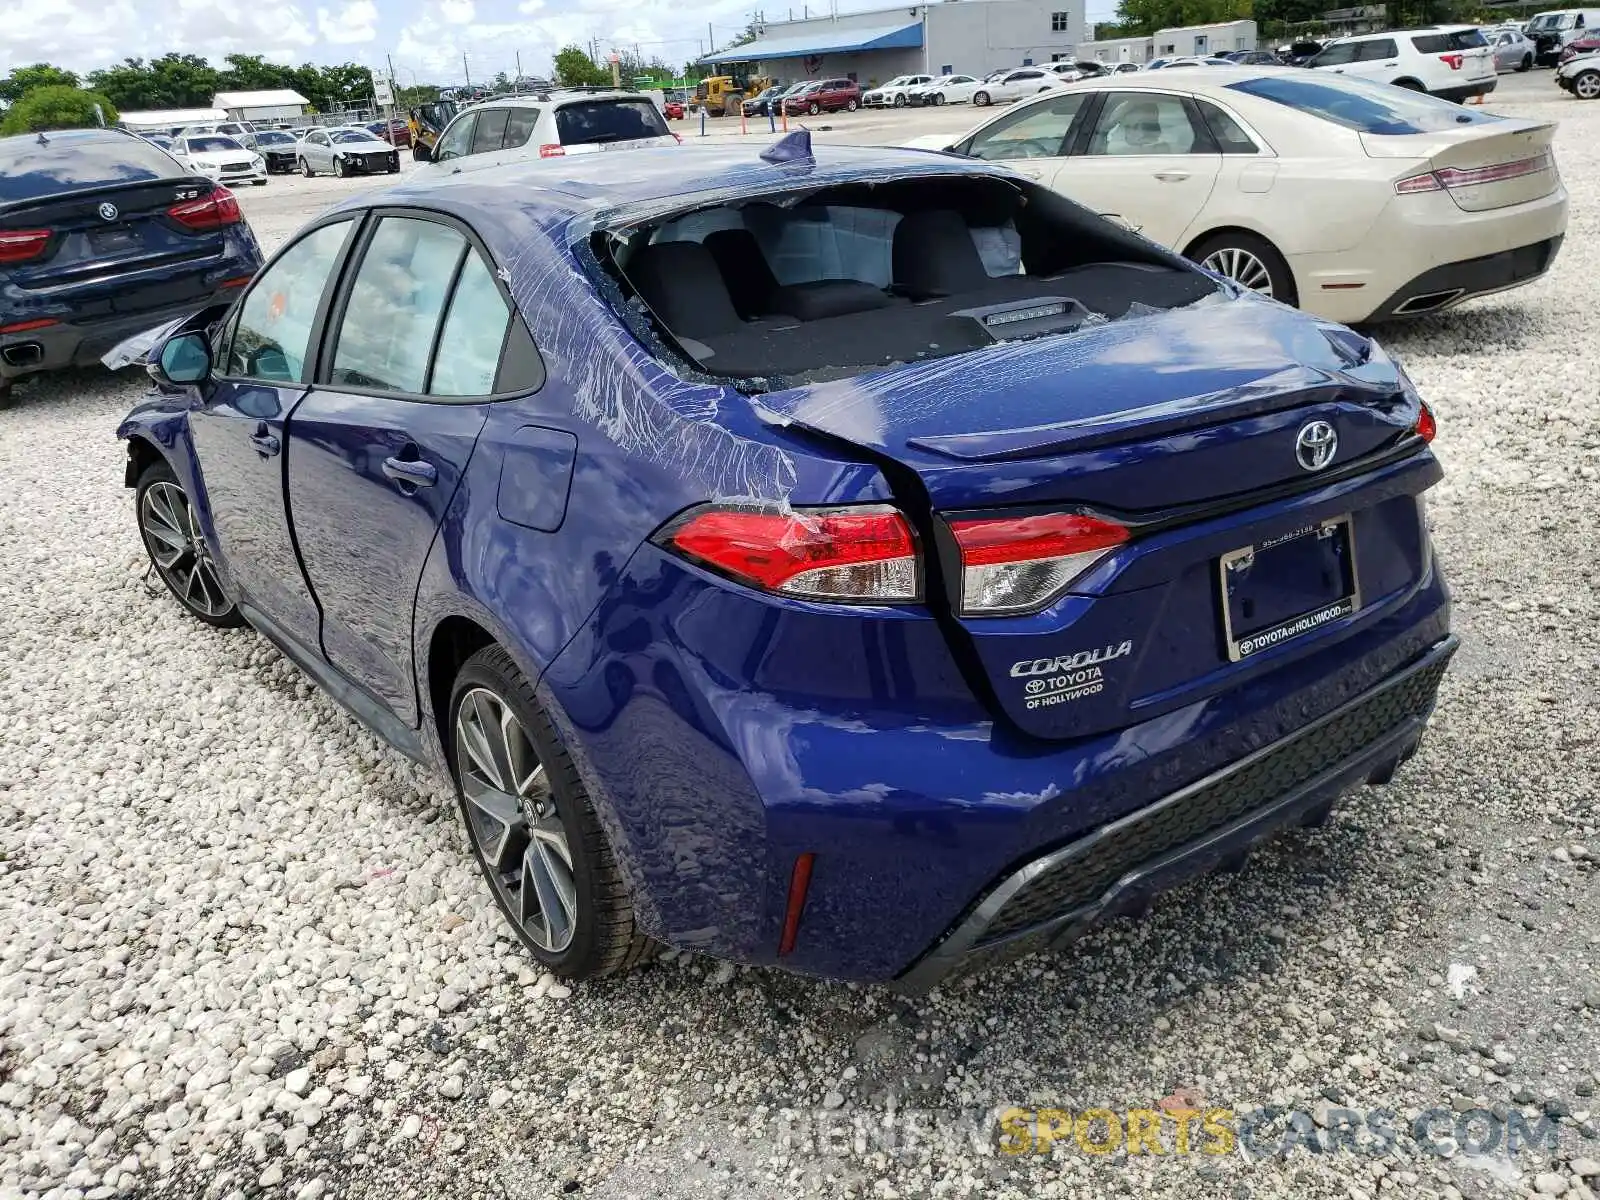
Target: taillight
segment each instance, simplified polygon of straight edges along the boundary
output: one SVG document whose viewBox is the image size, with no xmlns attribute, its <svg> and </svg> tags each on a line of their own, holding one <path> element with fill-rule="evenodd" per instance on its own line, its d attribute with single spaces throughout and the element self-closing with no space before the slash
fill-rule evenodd
<svg viewBox="0 0 1600 1200">
<path fill-rule="evenodd" d="M 45 251 L 51 236 L 51 230 L 17 230 L 15 231 L 0 231 L 0 263 L 16 263 L 30 261 L 41 256 Z"/>
<path fill-rule="evenodd" d="M 565 151 L 563 146 L 559 144 L 542 144 L 539 149 L 539 154 L 541 158 L 559 157 L 565 155 Z"/>
<path fill-rule="evenodd" d="M 1396 193 L 1405 194 L 1469 187 L 1509 180 L 1556 169 L 1552 153 L 1545 151 L 1530 158 L 1472 168 L 1444 167 L 1402 179 L 1394 185 Z"/>
<path fill-rule="evenodd" d="M 233 192 L 225 186 L 217 185 L 210 194 L 171 206 L 166 214 L 190 230 L 203 231 L 216 229 L 239 222 L 242 216 L 237 200 Z"/>
<path fill-rule="evenodd" d="M 1464 64 L 1465 55 L 1458 53 L 1440 54 L 1439 59 L 1453 70 L 1460 70 Z"/>
<path fill-rule="evenodd" d="M 1426 443 L 1431 443 L 1436 434 L 1437 428 L 1436 420 L 1429 406 L 1424 401 L 1421 405 L 1419 415 L 1412 431 Z"/>
<path fill-rule="evenodd" d="M 864 603 L 905 603 L 920 598 L 920 572 L 915 538 L 903 514 L 888 506 L 773 512 L 710 506 L 696 510 L 670 524 L 657 538 L 658 543 L 741 583 L 772 592 L 809 599 Z"/>
<path fill-rule="evenodd" d="M 1430 171 L 1402 179 L 1395 183 L 1394 189 L 1397 194 L 1411 194 L 1429 192 L 1441 190 L 1443 186 L 1434 174 Z"/>
<path fill-rule="evenodd" d="M 1060 513 L 1012 517 L 957 519 L 949 523 L 960 553 L 962 569 L 961 606 L 964 615 L 988 615 L 1035 610 L 1050 602 L 1104 554 L 1130 537 L 1127 527 L 1094 516 Z"/>
</svg>

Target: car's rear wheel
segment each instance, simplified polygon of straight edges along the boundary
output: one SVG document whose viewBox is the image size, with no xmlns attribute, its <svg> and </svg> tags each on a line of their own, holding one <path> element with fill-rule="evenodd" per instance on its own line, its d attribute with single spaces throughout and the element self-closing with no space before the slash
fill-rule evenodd
<svg viewBox="0 0 1600 1200">
<path fill-rule="evenodd" d="M 532 687 L 504 649 L 491 645 L 471 657 L 456 677 L 449 712 L 449 752 L 459 803 L 471 846 L 498 905 L 529 952 L 542 964 L 563 978 L 578 979 L 614 973 L 632 967 L 644 957 L 652 942 L 636 928 L 630 897 L 583 784 L 554 727 L 538 704 Z"/>
<path fill-rule="evenodd" d="M 144 468 L 136 487 L 136 518 L 147 553 L 155 570 L 171 593 L 194 617 L 210 625 L 227 628 L 242 625 L 245 621 L 223 588 L 188 497 L 166 461 L 157 461 Z"/>
<path fill-rule="evenodd" d="M 1534 65 L 1534 57 L 1530 54 L 1524 56 L 1516 71 L 1520 73 L 1525 73 L 1531 70 Z"/>
<path fill-rule="evenodd" d="M 1242 231 L 1225 231 L 1202 240 L 1191 248 L 1187 256 L 1207 269 L 1232 279 L 1243 286 L 1290 305 L 1297 305 L 1297 294 L 1292 273 L 1282 255 L 1264 238 Z"/>
<path fill-rule="evenodd" d="M 299 169 L 304 178 L 312 178 L 314 173 L 308 161 L 303 157 L 299 159 Z"/>
<path fill-rule="evenodd" d="M 852 98 L 846 101 L 845 106 L 844 106 L 847 112 L 853 112 L 857 110 L 859 106 L 859 102 Z"/>
<path fill-rule="evenodd" d="M 1600 99 L 1600 71 L 1590 71 L 1582 73 L 1575 77 L 1572 89 L 1575 96 L 1584 100 L 1591 100 Z"/>
<path fill-rule="evenodd" d="M 1425 87 L 1418 81 L 1410 79 L 1395 80 L 1393 86 L 1409 90 L 1419 92 L 1426 91 Z"/>
<path fill-rule="evenodd" d="M 973 102 L 976 107 L 988 106 L 991 102 L 991 98 L 989 93 L 985 91 L 977 91 L 973 97 Z"/>
</svg>

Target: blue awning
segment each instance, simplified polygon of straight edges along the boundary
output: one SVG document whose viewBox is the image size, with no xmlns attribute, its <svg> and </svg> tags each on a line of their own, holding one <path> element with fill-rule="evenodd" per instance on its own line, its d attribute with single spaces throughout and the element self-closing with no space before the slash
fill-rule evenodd
<svg viewBox="0 0 1600 1200">
<path fill-rule="evenodd" d="M 820 27 L 802 34 L 766 38 L 706 55 L 697 61 L 707 64 L 731 62 L 755 62 L 886 49 L 916 48 L 923 46 L 923 24 L 918 22 L 870 27 L 836 28 Z"/>
</svg>

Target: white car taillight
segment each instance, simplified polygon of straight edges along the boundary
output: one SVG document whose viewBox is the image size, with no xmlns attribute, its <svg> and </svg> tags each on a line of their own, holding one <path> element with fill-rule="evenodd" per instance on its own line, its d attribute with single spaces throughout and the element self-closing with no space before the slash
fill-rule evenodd
<svg viewBox="0 0 1600 1200">
<path fill-rule="evenodd" d="M 669 525 L 654 539 L 657 543 L 747 586 L 795 597 L 827 601 L 863 603 L 907 603 L 920 599 L 920 572 L 916 541 L 906 517 L 890 506 L 866 506 L 838 509 L 797 509 L 782 513 L 712 505 L 693 510 Z"/>
<path fill-rule="evenodd" d="M 1472 168 L 1445 167 L 1411 176 L 1397 181 L 1394 187 L 1397 194 L 1410 194 L 1476 186 L 1508 180 L 1557 169 L 1552 153 L 1545 151 L 1530 158 Z"/>
<path fill-rule="evenodd" d="M 961 606 L 962 615 L 996 615 L 1036 610 L 1048 604 L 1110 550 L 1128 540 L 1128 528 L 1098 517 L 1067 513 L 1056 513 L 1013 517 L 955 519 L 948 523 L 959 549 L 962 569 Z"/>
</svg>

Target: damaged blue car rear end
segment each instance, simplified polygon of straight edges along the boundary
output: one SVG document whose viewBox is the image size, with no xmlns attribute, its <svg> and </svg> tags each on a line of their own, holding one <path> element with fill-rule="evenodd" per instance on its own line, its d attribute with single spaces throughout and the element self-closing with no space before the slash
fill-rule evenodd
<svg viewBox="0 0 1600 1200">
<path fill-rule="evenodd" d="M 540 356 L 540 384 L 459 409 L 449 488 L 417 490 L 432 431 L 456 419 L 442 403 L 375 438 L 341 433 L 325 400 L 334 330 L 317 333 L 283 423 L 282 511 L 299 536 L 310 638 L 295 657 L 359 714 L 384 700 L 346 648 L 410 622 L 407 693 L 371 724 L 453 775 L 488 883 L 532 954 L 576 978 L 625 966 L 617 932 L 732 959 L 923 992 L 953 975 L 1058 943 L 1196 873 L 1237 861 L 1276 830 L 1320 822 L 1351 788 L 1387 782 L 1417 748 L 1451 653 L 1448 594 L 1431 552 L 1423 496 L 1442 476 L 1429 446 L 1435 421 L 1401 368 L 1373 340 L 1257 297 L 998 167 L 914 152 L 807 148 L 761 160 L 739 148 L 647 157 L 620 179 L 607 157 L 475 170 L 350 201 L 329 220 L 365 220 L 348 245 L 380 244 L 383 222 L 414 208 L 472 231 Z M 390 478 L 406 503 L 429 505 L 432 534 L 415 553 L 354 556 L 318 577 L 314 526 L 329 523 L 351 473 L 296 466 L 341 445 L 340 462 L 379 458 L 409 437 L 413 454 Z M 227 536 L 211 531 L 209 549 L 245 617 L 270 632 L 270 598 L 228 567 Z M 482 749 L 479 702 L 530 727 L 507 764 Z M 523 775 L 534 754 L 556 790 L 530 807 L 484 779 Z M 123 434 L 158 428 L 170 447 L 204 407 L 136 412 Z M 564 854 L 570 891 L 505 850 L 516 839 Z M 357 618 L 339 597 L 402 594 L 410 611 Z M 305 309 L 338 320 L 348 266 Z M 205 447 L 186 490 L 209 531 Z M 603 928 L 612 951 L 590 953 L 584 925 Z"/>
</svg>

